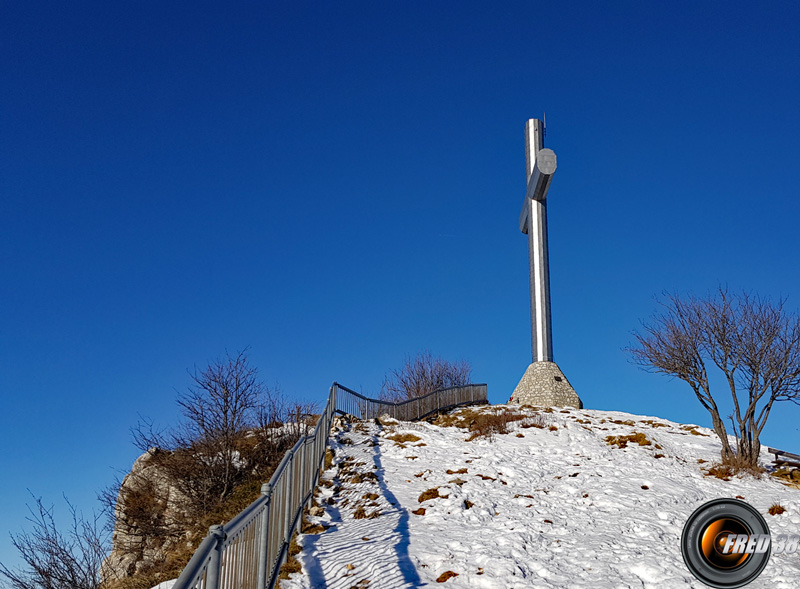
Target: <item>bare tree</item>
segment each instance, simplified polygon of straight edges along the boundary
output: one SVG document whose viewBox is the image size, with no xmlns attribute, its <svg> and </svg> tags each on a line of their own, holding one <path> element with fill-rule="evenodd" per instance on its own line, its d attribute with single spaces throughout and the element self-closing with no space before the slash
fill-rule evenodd
<svg viewBox="0 0 800 589">
<path fill-rule="evenodd" d="M 249 366 L 245 350 L 234 356 L 226 355 L 225 359 L 213 362 L 204 370 L 194 372 L 191 376 L 193 382 L 186 393 L 180 395 L 177 401 L 185 418 L 185 440 L 179 440 L 185 448 L 193 446 L 204 454 L 209 483 L 217 486 L 220 497 L 224 497 L 232 490 L 241 469 L 237 442 L 254 426 L 260 402 L 264 393 L 264 388 L 258 377 L 256 368 Z"/>
<path fill-rule="evenodd" d="M 165 431 L 155 430 L 150 420 L 141 420 L 132 431 L 135 444 L 144 451 L 154 448 L 167 451 L 158 455 L 159 462 L 165 467 L 185 495 L 194 499 L 196 509 L 205 510 L 230 494 L 234 486 L 249 475 L 247 461 L 242 458 L 242 442 L 259 424 L 260 417 L 270 404 L 270 393 L 259 380 L 257 369 L 249 364 L 245 349 L 234 356 L 227 354 L 224 358 L 213 361 L 204 369 L 190 372 L 191 383 L 186 392 L 179 393 L 177 401 L 184 419 L 179 426 Z"/>
<path fill-rule="evenodd" d="M 53 515 L 53 507 L 48 508 L 43 505 L 41 498 L 35 498 L 35 507 L 28 506 L 33 530 L 12 536 L 12 542 L 24 562 L 25 567 L 13 571 L 0 562 L 0 573 L 14 589 L 97 589 L 101 586 L 100 567 L 109 550 L 109 535 L 100 522 L 101 517 L 95 514 L 91 519 L 85 519 L 65 497 L 71 517 L 71 525 L 64 534 L 57 528 Z"/>
<path fill-rule="evenodd" d="M 784 299 L 774 303 L 768 299 L 743 293 L 730 295 L 725 288 L 719 288 L 717 295 L 700 299 L 690 295 L 684 298 L 666 293 L 662 311 L 654 315 L 649 323 L 643 323 L 643 333 L 634 333 L 638 345 L 630 348 L 635 363 L 648 370 L 676 377 L 688 383 L 703 407 L 710 413 L 713 427 L 722 444 L 721 457 L 724 464 L 757 467 L 760 450 L 759 437 L 776 401 L 800 399 L 800 317 L 784 311 Z M 717 401 L 712 394 L 707 365 L 717 367 L 721 372 L 730 392 L 733 411 L 728 416 L 737 440 L 736 449 L 731 447 Z"/>
<path fill-rule="evenodd" d="M 381 391 L 381 398 L 397 402 L 419 397 L 444 388 L 469 384 L 471 377 L 472 368 L 467 361 L 450 362 L 434 356 L 427 350 L 417 354 L 414 358 L 406 357 L 403 366 L 399 369 L 393 369 L 385 377 Z"/>
</svg>

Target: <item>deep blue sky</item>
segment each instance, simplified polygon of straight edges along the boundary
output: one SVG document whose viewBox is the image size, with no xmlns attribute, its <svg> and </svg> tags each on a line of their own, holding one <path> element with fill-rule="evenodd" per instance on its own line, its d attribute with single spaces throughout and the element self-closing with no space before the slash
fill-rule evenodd
<svg viewBox="0 0 800 589">
<path fill-rule="evenodd" d="M 176 421 L 175 391 L 186 389 L 188 369 L 248 346 L 264 380 L 294 398 L 322 403 L 333 379 L 369 394 L 377 391 L 386 372 L 420 349 L 473 363 L 475 380 L 488 383 L 491 402 L 505 402 L 531 359 L 526 240 L 516 226 L 525 188 L 523 124 L 547 112 L 547 145 L 557 152 L 559 167 L 548 197 L 555 357 L 588 408 L 621 410 L 710 425 L 687 385 L 638 370 L 622 349 L 663 289 L 704 293 L 722 283 L 800 304 L 798 213 L 800 7 L 793 3 L 544 3 L 338 2 L 168 3 L 42 2 L 28 0 L 0 5 L 0 362 L 3 394 L 0 505 L 0 561 L 14 558 L 7 532 L 22 529 L 28 489 L 62 509 L 62 491 L 84 510 L 92 510 L 95 493 L 138 456 L 128 433 L 140 413 L 167 425 Z M 799 407 L 784 404 L 774 412 L 763 442 L 797 452 Z"/>
</svg>

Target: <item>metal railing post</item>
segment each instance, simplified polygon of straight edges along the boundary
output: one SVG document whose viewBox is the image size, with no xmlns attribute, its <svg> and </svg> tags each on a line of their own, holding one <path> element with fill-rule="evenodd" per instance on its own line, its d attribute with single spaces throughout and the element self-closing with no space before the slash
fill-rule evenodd
<svg viewBox="0 0 800 589">
<path fill-rule="evenodd" d="M 286 475 L 285 496 L 284 501 L 290 504 L 292 504 L 293 494 L 294 455 L 293 453 L 288 461 Z M 290 508 L 285 508 L 285 521 L 284 540 L 287 545 L 291 542 L 291 524 L 293 520 Z"/>
<path fill-rule="evenodd" d="M 225 533 L 222 525 L 211 525 L 208 533 L 216 538 L 216 544 L 212 552 L 206 575 L 206 589 L 219 589 L 219 580 L 221 565 L 221 560 L 222 546 L 225 539 Z"/>
<path fill-rule="evenodd" d="M 257 589 L 263 589 L 266 587 L 268 552 L 268 542 L 269 520 L 271 505 L 272 486 L 268 483 L 263 483 L 261 490 L 261 495 L 266 497 L 266 504 L 263 512 L 260 532 L 257 583 Z"/>
</svg>

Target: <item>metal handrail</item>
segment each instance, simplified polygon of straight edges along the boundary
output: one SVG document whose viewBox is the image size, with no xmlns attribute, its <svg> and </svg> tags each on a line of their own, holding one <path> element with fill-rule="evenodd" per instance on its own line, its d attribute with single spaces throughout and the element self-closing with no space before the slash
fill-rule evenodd
<svg viewBox="0 0 800 589">
<path fill-rule="evenodd" d="M 285 455 L 269 481 L 262 486 L 261 496 L 223 526 L 212 526 L 175 583 L 172 589 L 271 589 L 276 585 L 280 568 L 287 556 L 290 542 L 305 507 L 310 501 L 319 479 L 334 413 L 349 414 L 362 419 L 370 419 L 387 414 L 397 419 L 408 420 L 418 419 L 436 411 L 459 405 L 487 402 L 487 388 L 485 384 L 450 387 L 418 398 L 396 403 L 369 398 L 334 382 L 331 387 L 326 405 L 313 432 L 301 437 Z"/>
<path fill-rule="evenodd" d="M 372 419 L 387 414 L 396 419 L 407 421 L 424 418 L 433 413 L 458 406 L 475 403 L 487 403 L 487 384 L 474 384 L 455 386 L 438 390 L 422 396 L 398 402 L 394 402 L 369 398 L 335 382 L 334 387 L 338 388 L 337 403 L 337 413 L 350 414 L 362 419 Z"/>
</svg>

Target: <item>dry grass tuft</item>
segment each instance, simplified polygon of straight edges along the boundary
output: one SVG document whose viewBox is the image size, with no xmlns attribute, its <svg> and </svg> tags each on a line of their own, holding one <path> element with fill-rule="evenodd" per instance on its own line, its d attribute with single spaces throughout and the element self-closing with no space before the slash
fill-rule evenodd
<svg viewBox="0 0 800 589">
<path fill-rule="evenodd" d="M 363 506 L 359 506 L 354 512 L 353 515 L 354 519 L 373 519 L 379 517 L 381 514 L 379 510 L 376 510 L 369 514 L 367 514 Z"/>
<path fill-rule="evenodd" d="M 438 491 L 439 487 L 435 487 L 424 491 L 419 497 L 417 501 L 421 503 L 425 501 L 437 498 L 448 498 L 450 495 L 440 495 Z"/>
<path fill-rule="evenodd" d="M 461 468 L 457 470 L 448 469 L 445 473 L 449 475 L 456 474 L 465 474 L 469 471 L 468 470 L 467 468 Z"/>
<path fill-rule="evenodd" d="M 734 475 L 749 475 L 755 478 L 760 479 L 765 469 L 758 465 L 753 465 L 742 459 L 737 456 L 733 456 L 727 460 L 713 464 L 704 471 L 704 475 L 718 478 L 722 480 L 729 481 Z"/>
<path fill-rule="evenodd" d="M 373 481 L 377 482 L 378 478 L 376 474 L 372 472 L 366 472 L 364 473 L 357 473 L 349 480 L 354 484 L 358 484 L 367 481 Z"/>
<path fill-rule="evenodd" d="M 785 512 L 786 510 L 785 508 L 778 503 L 775 503 L 769 508 L 768 513 L 771 515 L 779 515 Z"/>
<path fill-rule="evenodd" d="M 451 427 L 459 427 L 468 430 L 471 434 L 467 441 L 471 441 L 481 437 L 492 439 L 495 435 L 509 433 L 511 423 L 519 421 L 531 422 L 530 426 L 523 423 L 522 427 L 540 427 L 541 417 L 520 412 L 516 409 L 505 408 L 501 409 L 487 408 L 467 408 L 440 415 L 430 422 L 438 426 Z"/>
<path fill-rule="evenodd" d="M 655 420 L 643 420 L 641 423 L 648 425 L 651 427 L 655 428 L 664 427 L 668 427 L 668 425 L 664 423 L 653 421 Z"/>
<path fill-rule="evenodd" d="M 731 477 L 735 475 L 735 471 L 732 466 L 719 463 L 709 466 L 704 472 L 704 476 L 711 477 L 715 477 L 721 480 L 730 481 Z"/>
<path fill-rule="evenodd" d="M 485 437 L 491 439 L 496 435 L 507 434 L 509 431 L 509 424 L 513 422 L 525 419 L 525 415 L 508 410 L 504 410 L 496 413 L 492 412 L 481 412 L 468 429 L 473 433 L 466 441 L 470 441 L 480 437 Z"/>
<path fill-rule="evenodd" d="M 421 439 L 420 437 L 414 434 L 410 433 L 406 433 L 402 434 L 395 434 L 387 437 L 387 439 L 391 440 L 398 444 L 414 442 L 420 441 Z"/>
<path fill-rule="evenodd" d="M 281 567 L 279 574 L 279 578 L 284 580 L 289 578 L 289 575 L 301 572 L 302 568 L 299 561 L 295 557 L 302 551 L 302 547 L 297 542 L 297 533 L 295 533 L 290 542 L 289 549 L 289 555 L 286 562 Z"/>
<path fill-rule="evenodd" d="M 443 583 L 450 579 L 455 577 L 459 574 L 448 570 L 441 574 L 436 580 L 437 583 Z"/>
<path fill-rule="evenodd" d="M 427 510 L 423 507 L 421 507 L 418 509 L 411 512 L 416 515 L 421 516 L 425 515 L 426 511 Z"/>
<path fill-rule="evenodd" d="M 316 535 L 325 532 L 329 527 L 324 525 L 318 524 L 311 524 L 305 521 L 301 529 L 301 533 L 309 535 Z"/>
<path fill-rule="evenodd" d="M 616 445 L 621 449 L 627 447 L 628 442 L 636 443 L 642 446 L 651 445 L 652 443 L 642 432 L 635 432 L 634 434 L 619 436 L 608 436 L 604 439 L 608 445 L 612 446 Z"/>
</svg>

